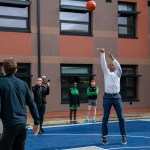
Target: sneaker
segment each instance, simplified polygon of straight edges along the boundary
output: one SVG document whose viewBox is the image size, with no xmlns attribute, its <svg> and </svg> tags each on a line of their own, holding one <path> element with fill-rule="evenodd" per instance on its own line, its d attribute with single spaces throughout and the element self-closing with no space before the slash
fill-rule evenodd
<svg viewBox="0 0 150 150">
<path fill-rule="evenodd" d="M 107 137 L 106 136 L 102 136 L 102 144 L 106 144 L 104 145 L 108 144 L 107 141 Z"/>
<path fill-rule="evenodd" d="M 127 144 L 126 136 L 122 136 L 122 144 L 125 144 L 123 145 Z"/>
<path fill-rule="evenodd" d="M 43 128 L 39 129 L 42 130 L 40 131 L 44 133 L 45 132 Z"/>
<path fill-rule="evenodd" d="M 89 121 L 88 119 L 87 119 L 86 118 L 84 122 L 85 124 L 90 122 Z"/>
<path fill-rule="evenodd" d="M 73 122 L 71 119 L 70 124 L 74 124 L 74 120 Z"/>
<path fill-rule="evenodd" d="M 43 134 L 43 132 L 41 130 L 37 133 L 39 134 Z"/>
<path fill-rule="evenodd" d="M 98 121 L 94 120 L 91 122 L 95 123 Z"/>
<path fill-rule="evenodd" d="M 78 123 L 75 119 L 74 124 L 78 124 Z"/>
</svg>

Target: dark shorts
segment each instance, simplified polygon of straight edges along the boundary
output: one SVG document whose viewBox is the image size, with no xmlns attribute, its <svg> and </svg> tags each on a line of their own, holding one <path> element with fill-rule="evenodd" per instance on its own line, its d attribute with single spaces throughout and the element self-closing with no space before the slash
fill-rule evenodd
<svg viewBox="0 0 150 150">
<path fill-rule="evenodd" d="M 88 100 L 88 105 L 95 106 L 97 106 L 97 100 Z"/>
</svg>

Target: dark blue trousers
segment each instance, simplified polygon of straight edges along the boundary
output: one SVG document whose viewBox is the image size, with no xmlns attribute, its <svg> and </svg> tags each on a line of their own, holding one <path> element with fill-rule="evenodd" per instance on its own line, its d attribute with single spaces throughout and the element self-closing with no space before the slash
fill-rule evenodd
<svg viewBox="0 0 150 150">
<path fill-rule="evenodd" d="M 113 106 L 116 112 L 119 122 L 119 126 L 121 135 L 126 135 L 125 122 L 125 121 L 122 111 L 122 101 L 121 96 L 118 92 L 118 94 L 111 95 L 113 94 L 108 94 L 104 93 L 103 100 L 103 106 L 104 112 L 102 122 L 102 136 L 106 136 L 108 133 L 108 129 L 107 125 L 111 109 L 112 105 Z"/>
<path fill-rule="evenodd" d="M 40 105 L 37 105 L 38 110 L 40 119 L 40 127 L 41 129 L 43 124 L 45 112 L 46 108 L 46 104 L 41 104 L 43 105 L 38 106 Z"/>
<path fill-rule="evenodd" d="M 12 126 L 4 127 L 3 130 L 2 136 L 0 138 L 0 150 L 25 150 L 25 143 L 27 134 L 27 130 L 26 125 L 14 125 L 16 126 Z"/>
</svg>

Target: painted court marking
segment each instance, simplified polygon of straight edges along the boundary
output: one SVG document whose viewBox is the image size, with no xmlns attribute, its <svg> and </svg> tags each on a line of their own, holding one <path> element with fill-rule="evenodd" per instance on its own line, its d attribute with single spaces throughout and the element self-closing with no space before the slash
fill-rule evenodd
<svg viewBox="0 0 150 150">
<path fill-rule="evenodd" d="M 45 126 L 42 127 L 44 128 L 57 128 L 62 127 L 66 127 L 70 126 L 68 127 L 73 126 L 83 126 L 95 124 L 102 124 L 102 122 L 99 122 L 95 123 L 88 123 L 84 124 L 84 123 L 79 124 L 81 123 L 77 124 L 73 124 L 59 125 Z M 132 122 L 137 121 L 150 121 L 150 119 L 134 119 L 132 120 L 126 120 L 126 122 L 131 122 L 134 121 Z M 117 120 L 115 121 L 109 121 L 109 123 L 115 123 L 119 121 Z M 32 126 L 28 126 L 28 129 L 32 129 L 33 127 Z M 57 122 L 56 120 L 55 122 Z M 54 121 L 53 120 L 53 122 L 54 122 Z"/>
<path fill-rule="evenodd" d="M 65 133 L 66 134 L 62 133 L 60 134 L 41 134 L 41 136 L 48 136 L 52 135 L 53 136 L 100 136 L 102 134 L 75 134 L 77 133 L 72 134 L 68 133 L 69 134 Z"/>
<path fill-rule="evenodd" d="M 60 134 L 42 134 L 39 136 L 101 136 L 101 134 L 68 134 L 64 133 L 66 134 L 62 133 Z M 135 135 L 137 136 L 127 135 L 127 137 L 136 138 L 141 138 L 150 139 L 150 137 L 148 136 L 141 136 Z M 108 135 L 108 137 L 121 137 L 121 135 Z"/>
<path fill-rule="evenodd" d="M 150 121 L 150 119 L 140 119 L 140 121 Z"/>
<path fill-rule="evenodd" d="M 107 149 L 99 148 L 94 146 L 90 146 L 88 147 L 81 147 L 77 148 L 65 149 L 63 150 L 105 150 Z"/>
<path fill-rule="evenodd" d="M 137 149 L 144 150 L 145 148 L 148 149 L 149 148 L 150 150 L 150 146 L 140 146 L 138 147 L 124 147 L 112 148 L 106 149 L 109 150 L 115 150 L 126 149 L 130 149 L 128 148 L 132 149 L 136 149 L 137 150 Z"/>
<path fill-rule="evenodd" d="M 93 138 L 101 137 L 101 132 L 95 133 L 79 133 L 81 132 L 75 133 L 70 133 L 71 130 L 73 126 L 78 126 L 77 128 L 81 126 L 81 127 L 91 125 L 94 123 L 91 123 L 87 124 L 71 124 L 63 125 L 47 126 L 43 127 L 46 128 L 51 128 L 53 132 L 53 128 L 54 129 L 54 133 L 47 132 L 39 136 L 46 138 L 49 136 L 56 138 L 60 136 L 61 137 L 67 138 L 67 136 L 71 136 L 68 138 L 72 138 L 76 136 L 78 137 L 76 138 L 83 136 L 90 136 Z M 150 145 L 145 144 L 135 145 L 137 144 L 133 145 L 129 144 L 129 145 L 115 146 L 111 147 L 108 145 L 106 149 L 106 147 L 102 148 L 94 144 L 90 144 L 94 146 L 86 146 L 86 144 L 85 143 L 85 147 L 77 147 L 82 145 L 79 145 L 81 144 L 74 146 L 74 148 L 71 148 L 73 146 L 70 146 L 69 148 L 65 147 L 61 150 L 129 150 L 133 149 L 138 150 L 150 149 Z M 133 135 L 129 133 L 128 135 L 127 133 L 127 140 L 131 138 L 131 139 L 133 138 L 138 140 L 138 138 L 139 138 L 144 141 L 148 140 L 148 144 L 150 140 L 150 135 L 138 134 L 138 132 Z M 126 120 L 126 122 L 139 121 L 145 121 L 145 123 L 150 121 L 150 119 L 146 118 L 144 119 L 138 119 Z M 121 137 L 121 135 L 119 134 L 115 134 L 115 133 L 111 135 L 108 135 L 108 137 Z M 72 126 L 72 127 L 68 129 L 70 130 L 67 132 L 62 132 L 63 128 L 64 127 L 69 127 Z M 119 121 L 109 121 L 109 123 L 114 123 Z M 62 127 L 62 130 L 59 130 L 55 132 L 55 128 L 61 129 Z M 101 124 L 101 122 L 97 122 L 96 125 Z M 29 134 L 32 135 L 33 135 L 33 133 Z M 55 150 L 57 150 L 56 148 Z"/>
</svg>

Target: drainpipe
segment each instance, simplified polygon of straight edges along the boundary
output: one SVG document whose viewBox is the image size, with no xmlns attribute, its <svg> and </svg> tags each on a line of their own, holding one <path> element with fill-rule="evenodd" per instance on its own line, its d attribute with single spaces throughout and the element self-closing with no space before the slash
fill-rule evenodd
<svg viewBox="0 0 150 150">
<path fill-rule="evenodd" d="M 38 46 L 37 44 L 38 48 L 38 76 L 41 76 L 41 42 L 40 44 L 41 40 L 39 39 L 41 39 L 40 35 L 41 37 L 40 28 L 40 0 L 37 0 L 37 42 Z"/>
</svg>

